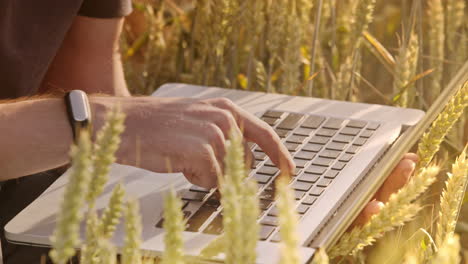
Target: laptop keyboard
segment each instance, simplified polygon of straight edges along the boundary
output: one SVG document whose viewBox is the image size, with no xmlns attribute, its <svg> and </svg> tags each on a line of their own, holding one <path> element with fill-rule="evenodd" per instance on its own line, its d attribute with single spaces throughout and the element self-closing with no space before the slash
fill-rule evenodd
<svg viewBox="0 0 468 264">
<path fill-rule="evenodd" d="M 296 201 L 296 210 L 300 218 L 313 208 L 316 202 L 336 180 L 340 173 L 367 142 L 379 127 L 380 124 L 357 120 L 348 120 L 314 115 L 293 113 L 278 111 L 268 111 L 260 118 L 274 128 L 293 157 L 296 165 L 296 169 L 291 178 L 290 185 L 293 190 Z M 259 188 L 260 214 L 259 219 L 260 227 L 260 239 L 275 242 L 279 242 L 278 224 L 278 210 L 275 204 L 275 182 L 280 172 L 264 152 L 255 144 L 249 144 L 255 159 L 249 176 L 255 179 L 258 183 Z M 184 209 L 184 214 L 188 219 L 187 224 L 187 231 L 217 234 L 222 234 L 222 211 L 217 190 L 208 190 L 193 185 L 189 190 L 183 193 L 182 200 L 185 208 L 191 203 L 197 203 L 202 205 L 193 213 Z M 162 219 L 156 227 L 162 227 Z"/>
</svg>

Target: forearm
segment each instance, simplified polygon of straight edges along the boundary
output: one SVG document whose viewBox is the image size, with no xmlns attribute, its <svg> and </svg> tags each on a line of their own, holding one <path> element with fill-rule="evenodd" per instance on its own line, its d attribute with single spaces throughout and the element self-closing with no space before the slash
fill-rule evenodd
<svg viewBox="0 0 468 264">
<path fill-rule="evenodd" d="M 49 98 L 45 99 L 39 99 L 10 103 L 0 104 L 0 181 L 19 177 L 32 174 L 65 165 L 69 160 L 68 152 L 72 141 L 72 131 L 67 117 L 65 105 L 62 99 L 56 98 Z"/>
</svg>

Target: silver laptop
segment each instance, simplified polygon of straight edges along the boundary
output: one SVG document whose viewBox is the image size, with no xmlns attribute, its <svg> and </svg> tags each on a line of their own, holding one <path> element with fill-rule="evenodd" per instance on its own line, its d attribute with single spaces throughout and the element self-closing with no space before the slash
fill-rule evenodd
<svg viewBox="0 0 468 264">
<path fill-rule="evenodd" d="M 187 97 L 200 98 L 227 97 L 248 111 L 253 113 L 273 127 L 294 158 L 297 168 L 290 184 L 296 198 L 296 209 L 300 217 L 299 228 L 302 260 L 305 264 L 312 258 L 316 249 L 321 247 L 328 248 L 335 242 L 374 194 L 401 157 L 417 140 L 468 76 L 468 62 L 426 114 L 419 110 L 282 95 L 179 84 L 168 84 L 161 87 L 152 95 L 160 97 Z M 163 240 L 164 232 L 161 227 L 162 219 L 163 196 L 172 185 L 176 188 L 184 202 L 183 212 L 189 221 L 184 236 L 186 254 L 196 255 L 223 231 L 220 204 L 213 194 L 214 190 L 208 190 L 192 185 L 180 174 L 158 174 L 133 167 L 114 164 L 111 173 L 111 179 L 96 205 L 101 211 L 106 205 L 113 187 L 120 182 L 125 183 L 128 194 L 139 199 L 143 223 L 143 239 L 142 250 L 148 255 L 160 255 L 164 248 Z M 6 238 L 13 243 L 41 246 L 49 246 L 64 188 L 68 180 L 68 173 L 65 173 L 36 200 L 10 222 L 5 228 Z M 259 220 L 260 226 L 260 240 L 257 247 L 258 263 L 277 263 L 279 259 L 278 214 L 274 199 L 274 183 L 279 171 L 261 149 L 254 144 L 250 146 L 256 159 L 249 176 L 258 181 L 261 213 Z M 117 246 L 123 245 L 124 229 L 119 226 L 113 239 Z M 222 255 L 210 262 L 222 262 Z"/>
</svg>

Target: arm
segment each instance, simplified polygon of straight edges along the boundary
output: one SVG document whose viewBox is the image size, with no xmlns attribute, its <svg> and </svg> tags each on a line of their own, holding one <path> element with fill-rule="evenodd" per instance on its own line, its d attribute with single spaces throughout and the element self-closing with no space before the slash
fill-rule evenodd
<svg viewBox="0 0 468 264">
<path fill-rule="evenodd" d="M 64 165 L 68 162 L 68 151 L 72 141 L 72 133 L 67 117 L 65 107 L 63 100 L 55 98 L 46 98 L 10 103 L 0 104 L 0 166 L 1 170 L 0 177 L 0 181 L 16 178 L 54 168 Z"/>
<path fill-rule="evenodd" d="M 124 18 L 102 19 L 77 16 L 74 21 L 62 44 L 62 45 L 50 66 L 40 89 L 41 93 L 53 92 L 58 89 L 67 91 L 75 89 L 79 89 L 91 93 L 102 93 L 111 94 L 119 96 L 130 96 L 125 82 L 119 48 L 119 40 Z"/>
</svg>

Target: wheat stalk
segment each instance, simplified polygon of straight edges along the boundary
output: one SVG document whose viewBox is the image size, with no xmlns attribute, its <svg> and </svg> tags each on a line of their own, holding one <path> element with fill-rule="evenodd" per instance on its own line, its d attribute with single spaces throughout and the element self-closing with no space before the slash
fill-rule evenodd
<svg viewBox="0 0 468 264">
<path fill-rule="evenodd" d="M 113 190 L 107 207 L 105 208 L 99 223 L 98 231 L 103 238 L 107 239 L 111 238 L 122 216 L 125 191 L 122 184 L 118 184 Z"/>
<path fill-rule="evenodd" d="M 242 236 L 243 242 L 243 246 L 238 250 L 242 250 L 241 254 L 243 257 L 243 263 L 249 263 L 253 264 L 256 263 L 256 249 L 259 231 L 259 226 L 257 222 L 260 213 L 258 196 L 257 195 L 258 187 L 255 181 L 251 180 L 246 180 L 244 183 L 244 188 L 243 188 L 241 205 L 242 209 L 242 218 L 239 224 L 244 231 L 244 235 Z"/>
<path fill-rule="evenodd" d="M 383 207 L 378 214 L 374 215 L 368 223 L 361 227 L 356 227 L 351 231 L 344 234 L 336 245 L 328 252 L 330 257 L 333 258 L 358 252 L 366 246 L 371 245 L 377 238 L 382 237 L 384 233 L 394 229 L 394 228 L 402 225 L 413 218 L 421 208 L 417 203 L 412 203 L 417 197 L 427 190 L 428 187 L 436 180 L 436 176 L 439 171 L 438 166 L 430 166 L 422 170 L 410 180 L 408 184 L 395 193 L 390 196 L 389 200 Z"/>
<path fill-rule="evenodd" d="M 301 57 L 300 51 L 302 39 L 302 33 L 301 29 L 300 20 L 297 13 L 297 8 L 294 1 L 289 1 L 288 6 L 288 11 L 286 17 L 285 34 L 284 39 L 286 44 L 284 50 L 284 55 L 282 58 L 283 65 L 282 92 L 284 93 L 291 94 L 296 88 L 299 84 L 300 76 L 300 71 Z"/>
<path fill-rule="evenodd" d="M 85 202 L 85 198 L 82 194 L 86 192 L 90 180 L 91 156 L 91 141 L 88 133 L 84 130 L 80 137 L 77 145 L 72 146 L 71 152 L 72 166 L 69 181 L 66 187 L 64 197 L 60 207 L 60 211 L 57 222 L 56 228 L 51 239 L 53 249 L 49 253 L 52 260 L 55 264 L 65 264 L 69 258 L 75 254 L 75 248 L 79 243 L 79 225 L 82 218 L 82 214 L 80 210 L 83 206 Z"/>
<path fill-rule="evenodd" d="M 87 198 L 90 208 L 93 208 L 95 200 L 102 192 L 105 185 L 108 180 L 108 176 L 111 164 L 115 162 L 115 154 L 120 144 L 120 136 L 124 129 L 124 124 L 125 115 L 117 108 L 113 109 L 107 113 L 106 121 L 104 125 L 98 133 L 94 151 L 93 162 L 93 174 L 89 186 L 89 190 L 87 194 Z"/>
<path fill-rule="evenodd" d="M 181 264 L 185 263 L 184 258 L 183 248 L 184 244 L 183 242 L 182 233 L 185 228 L 185 221 L 181 210 L 182 206 L 181 201 L 177 197 L 175 192 L 172 188 L 166 196 L 164 202 L 164 220 L 163 227 L 165 231 L 164 244 L 165 242 L 165 249 L 162 256 L 161 264 Z"/>
<path fill-rule="evenodd" d="M 445 184 L 445 188 L 441 195 L 440 208 L 436 234 L 436 244 L 440 247 L 444 241 L 446 241 L 447 237 L 452 236 L 455 230 L 456 223 L 465 192 L 468 180 L 468 162 L 466 158 L 466 146 L 465 149 L 452 166 L 452 172 L 447 174 L 448 176 Z"/>
<path fill-rule="evenodd" d="M 330 261 L 329 260 L 328 256 L 326 252 L 323 248 L 320 248 L 315 252 L 313 260 L 311 264 L 329 264 Z"/>
<path fill-rule="evenodd" d="M 413 85 L 410 83 L 415 76 L 418 59 L 419 47 L 417 34 L 411 33 L 407 45 L 401 45 L 398 56 L 396 60 L 395 67 L 395 73 L 393 87 L 395 92 L 402 92 L 398 105 L 402 107 L 406 107 L 409 105 L 411 105 L 415 94 L 413 90 Z"/>
<path fill-rule="evenodd" d="M 447 238 L 443 243 L 434 257 L 431 262 L 433 264 L 450 264 L 461 263 L 460 250 L 460 243 L 458 235 L 451 235 L 447 237 Z"/>
<path fill-rule="evenodd" d="M 86 240 L 84 244 L 81 249 L 80 263 L 85 264 L 92 264 L 97 263 L 98 259 L 97 258 L 97 244 L 99 239 L 98 226 L 99 221 L 96 211 L 92 210 L 88 212 L 86 222 Z"/>
<path fill-rule="evenodd" d="M 444 25 L 444 11 L 441 0 L 428 0 L 428 41 L 429 51 L 430 61 L 429 59 L 430 68 L 434 69 L 430 83 L 429 87 L 427 89 L 429 98 L 429 103 L 432 103 L 441 92 L 441 86 L 443 70 L 444 50 L 444 42 L 445 38 Z"/>
<path fill-rule="evenodd" d="M 466 4 L 466 0 L 446 0 L 445 18 L 446 20 L 446 39 L 448 50 L 452 52 L 457 47 L 456 43 L 456 39 L 457 33 L 463 24 L 464 19 L 464 13 Z"/>
<path fill-rule="evenodd" d="M 430 129 L 422 137 L 419 143 L 417 152 L 420 159 L 418 166 L 421 168 L 427 166 L 439 149 L 442 142 L 449 131 L 464 112 L 465 107 L 468 105 L 468 82 L 465 82 L 455 96 L 452 98 L 443 111 L 432 124 Z"/>
<path fill-rule="evenodd" d="M 285 175 L 281 175 L 277 181 L 276 179 L 276 197 L 277 203 L 276 203 L 279 213 L 279 222 L 281 241 L 280 247 L 281 253 L 281 258 L 280 263 L 285 264 L 300 264 L 299 245 L 299 240 L 297 232 L 298 216 L 295 210 L 295 200 L 292 191 L 288 186 L 289 180 L 289 176 Z"/>
<path fill-rule="evenodd" d="M 122 264 L 141 264 L 141 256 L 140 247 L 141 241 L 140 239 L 142 231 L 141 222 L 141 218 L 139 210 L 138 200 L 132 199 L 126 203 L 125 214 L 125 233 L 124 246 L 122 250 Z"/>
</svg>

